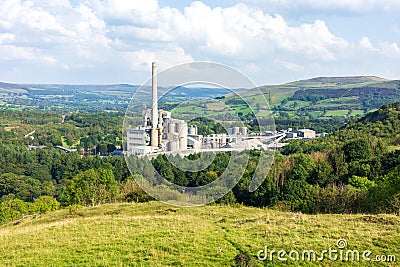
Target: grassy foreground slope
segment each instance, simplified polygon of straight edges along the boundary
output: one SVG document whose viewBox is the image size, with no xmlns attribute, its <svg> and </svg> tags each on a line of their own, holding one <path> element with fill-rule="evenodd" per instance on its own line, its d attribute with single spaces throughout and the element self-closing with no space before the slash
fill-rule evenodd
<svg viewBox="0 0 400 267">
<path fill-rule="evenodd" d="M 245 207 L 210 206 L 191 208 L 177 208 L 157 202 L 139 204 L 112 204 L 79 210 L 73 217 L 67 209 L 8 224 L 0 227 L 0 266 L 7 266 L 149 266 L 235 266 L 235 255 L 247 253 L 252 256 L 251 266 L 273 266 L 285 264 L 281 262 L 258 261 L 256 257 L 257 252 L 267 246 L 272 250 L 312 249 L 318 252 L 328 248 L 336 249 L 337 239 L 344 238 L 348 241 L 348 249 L 371 250 L 373 254 L 399 255 L 400 239 L 400 218 L 389 215 L 308 215 Z M 325 260 L 321 262 L 297 262 L 289 261 L 285 265 L 312 266 L 352 266 L 356 265 L 371 266 L 377 263 L 335 262 Z M 393 262 L 385 265 L 395 266 Z"/>
</svg>

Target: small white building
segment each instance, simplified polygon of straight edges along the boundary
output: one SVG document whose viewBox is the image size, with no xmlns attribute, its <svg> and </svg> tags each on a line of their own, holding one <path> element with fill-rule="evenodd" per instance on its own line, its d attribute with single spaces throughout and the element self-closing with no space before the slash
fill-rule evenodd
<svg viewBox="0 0 400 267">
<path fill-rule="evenodd" d="M 298 131 L 298 136 L 304 138 L 311 139 L 316 137 L 316 132 L 314 130 L 308 129 L 301 129 L 299 130 Z"/>
</svg>

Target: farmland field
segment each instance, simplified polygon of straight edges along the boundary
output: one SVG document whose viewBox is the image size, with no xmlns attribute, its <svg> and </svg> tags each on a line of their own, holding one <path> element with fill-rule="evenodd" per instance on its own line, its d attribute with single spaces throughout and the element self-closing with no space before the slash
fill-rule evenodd
<svg viewBox="0 0 400 267">
<path fill-rule="evenodd" d="M 329 117 L 340 116 L 344 116 L 348 114 L 348 110 L 330 110 L 326 112 L 325 115 L 325 116 Z"/>
</svg>

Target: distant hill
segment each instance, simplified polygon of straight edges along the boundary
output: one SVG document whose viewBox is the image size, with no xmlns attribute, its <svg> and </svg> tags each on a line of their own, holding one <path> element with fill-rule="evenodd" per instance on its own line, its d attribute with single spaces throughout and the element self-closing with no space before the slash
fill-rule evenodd
<svg viewBox="0 0 400 267">
<path fill-rule="evenodd" d="M 57 84 L 22 84 L 0 83 L 0 108 L 24 110 L 28 110 L 33 109 L 37 110 L 68 111 L 86 111 L 90 112 L 107 111 L 117 111 L 124 112 L 129 104 L 133 96 L 141 85 L 120 84 L 102 85 L 79 85 Z M 212 98 L 220 97 L 225 95 L 230 92 L 224 88 L 195 88 L 179 87 L 173 88 L 159 87 L 160 102 L 183 101 L 191 99 Z M 135 100 L 141 103 L 151 95 L 151 88 L 148 86 L 143 89 L 140 94 L 135 95 Z M 245 89 L 238 88 L 236 92 L 241 92 Z"/>
<path fill-rule="evenodd" d="M 229 94 L 224 88 L 197 88 L 177 87 L 165 97 L 161 98 L 160 102 L 180 102 L 188 100 L 206 98 L 218 98 L 237 112 L 245 116 L 253 112 L 260 116 L 265 117 L 271 115 L 265 102 L 266 99 L 275 118 L 308 120 L 313 119 L 337 119 L 344 122 L 354 117 L 362 116 L 376 109 L 385 104 L 400 101 L 400 80 L 389 80 L 374 76 L 350 76 L 348 77 L 319 77 L 296 81 L 280 85 L 271 85 L 258 87 L 265 98 L 261 98 L 258 94 L 258 90 L 252 89 L 248 90 L 238 89 L 242 99 L 251 98 L 252 102 L 257 104 L 257 110 L 252 110 L 244 105 L 237 95 Z M 110 85 L 79 85 L 45 84 L 40 85 L 24 84 L 0 83 L 0 108 L 29 110 L 30 109 L 61 111 L 125 111 L 133 95 L 139 85 L 120 84 Z M 148 98 L 151 93 L 150 88 L 140 95 L 136 95 L 137 101 L 142 102 L 140 97 Z M 159 94 L 160 96 L 169 89 L 160 87 Z M 210 112 L 215 112 L 215 106 L 209 106 Z"/>
<path fill-rule="evenodd" d="M 350 118 L 364 115 L 371 111 L 376 109 L 385 104 L 400 101 L 400 80 L 389 80 L 374 76 L 351 76 L 349 77 L 320 77 L 304 80 L 296 81 L 280 85 L 263 86 L 259 87 L 264 96 L 269 102 L 269 106 L 273 111 L 275 117 L 309 119 L 315 119 L 342 118 L 344 122 Z M 252 89 L 241 94 L 243 98 L 252 98 L 257 97 L 259 91 Z M 228 101 L 237 97 L 230 95 L 225 99 Z M 243 109 L 243 107 L 238 107 L 238 109 Z"/>
<path fill-rule="evenodd" d="M 333 85 L 337 86 L 341 85 L 339 86 L 350 84 L 352 85 L 357 84 L 365 83 L 378 82 L 382 82 L 389 81 L 387 79 L 375 76 L 351 76 L 347 77 L 318 77 L 305 80 L 301 80 L 296 82 L 290 83 L 289 84 L 297 85 L 299 86 L 303 84 L 304 85 L 321 84 L 333 86 Z"/>
</svg>

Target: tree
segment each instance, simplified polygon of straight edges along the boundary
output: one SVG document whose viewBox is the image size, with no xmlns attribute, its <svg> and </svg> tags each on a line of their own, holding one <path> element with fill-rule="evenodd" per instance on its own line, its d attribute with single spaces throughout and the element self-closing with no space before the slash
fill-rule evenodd
<svg viewBox="0 0 400 267">
<path fill-rule="evenodd" d="M 390 198 L 389 201 L 390 205 L 394 208 L 393 209 L 398 216 L 400 216 L 400 193 L 399 193 L 395 195 Z"/>
<path fill-rule="evenodd" d="M 371 156 L 371 149 L 370 145 L 367 140 L 363 139 L 358 139 L 347 142 L 343 147 L 343 151 L 344 151 L 347 162 L 350 162 L 356 160 L 366 160 L 370 158 Z"/>
<path fill-rule="evenodd" d="M 28 203 L 18 199 L 10 199 L 12 200 L 5 201 L 0 203 L 0 223 L 4 223 L 15 219 L 21 216 L 22 215 L 26 215 L 30 213 L 30 204 L 32 203 Z"/>
<path fill-rule="evenodd" d="M 301 180 L 305 180 L 309 178 L 311 174 L 315 167 L 315 163 L 312 160 L 312 159 L 303 154 L 299 154 L 294 157 L 294 166 L 291 172 L 291 174 L 290 178 L 292 179 Z"/>
<path fill-rule="evenodd" d="M 333 170 L 330 164 L 324 161 L 318 161 L 314 169 L 311 174 L 310 178 L 308 181 L 312 184 L 317 184 L 323 186 L 325 186 L 334 182 L 334 179 Z"/>
<path fill-rule="evenodd" d="M 19 183 L 18 191 L 15 195 L 20 199 L 26 201 L 33 201 L 37 198 L 42 195 L 42 189 L 43 191 L 42 183 L 38 180 L 28 176 L 29 177 L 24 177 L 20 184 Z"/>
<path fill-rule="evenodd" d="M 291 210 L 296 211 L 309 212 L 311 211 L 310 207 L 312 202 L 313 196 L 313 187 L 304 180 L 290 180 L 284 184 L 282 188 L 281 195 L 281 199 L 289 204 Z"/>
<path fill-rule="evenodd" d="M 214 171 L 208 171 L 208 172 L 200 174 L 197 179 L 196 182 L 196 186 L 201 186 L 206 185 L 212 182 L 217 179 L 218 179 L 218 174 Z"/>
<path fill-rule="evenodd" d="M 374 212 L 392 212 L 394 207 L 390 205 L 390 201 L 397 196 L 400 192 L 400 167 L 397 167 L 392 170 L 380 180 L 376 182 L 376 186 L 372 187 L 368 192 L 367 202 L 368 206 L 368 210 Z"/>
<path fill-rule="evenodd" d="M 254 201 L 253 205 L 263 207 L 270 206 L 274 205 L 277 201 L 278 194 L 278 190 L 275 183 L 274 183 L 270 177 L 267 177 L 256 191 L 254 191 L 253 196 Z"/>
<path fill-rule="evenodd" d="M 60 203 L 53 197 L 49 196 L 41 196 L 34 201 L 32 209 L 34 213 L 46 213 L 51 211 L 56 210 L 60 207 Z"/>
<path fill-rule="evenodd" d="M 375 182 L 374 181 L 370 181 L 367 177 L 362 177 L 354 175 L 350 178 L 349 179 L 348 184 L 357 190 L 366 191 L 367 191 L 376 186 Z"/>
<path fill-rule="evenodd" d="M 148 201 L 152 199 L 135 181 L 144 179 L 142 175 L 138 174 L 135 174 L 134 177 L 131 176 L 122 183 L 121 183 L 119 188 L 120 200 L 130 202 L 144 202 Z"/>
<path fill-rule="evenodd" d="M 1 175 L 0 176 L 0 197 L 3 196 L 10 194 L 15 194 L 18 192 L 18 188 L 20 183 L 22 180 L 22 176 L 19 176 L 13 173 L 6 173 Z"/>
<path fill-rule="evenodd" d="M 108 169 L 100 169 L 97 171 L 93 169 L 89 169 L 89 170 L 82 172 L 75 176 L 72 180 L 68 181 L 62 193 L 62 203 L 64 206 L 73 204 L 86 205 L 92 205 L 92 206 L 112 201 L 114 199 L 116 192 L 116 182 L 112 171 Z"/>
</svg>

